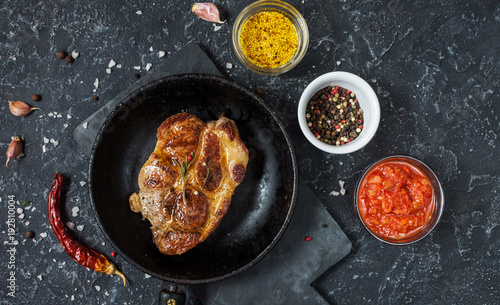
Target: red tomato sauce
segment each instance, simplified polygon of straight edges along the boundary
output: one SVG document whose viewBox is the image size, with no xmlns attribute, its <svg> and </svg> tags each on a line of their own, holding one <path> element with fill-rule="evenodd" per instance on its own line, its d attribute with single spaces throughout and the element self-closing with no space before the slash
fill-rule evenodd
<svg viewBox="0 0 500 305">
<path fill-rule="evenodd" d="M 431 217 L 434 206 L 434 191 L 427 177 L 415 167 L 405 163 L 394 161 L 389 161 L 378 165 L 370 170 L 362 181 L 358 195 L 358 204 L 360 214 L 365 223 L 375 234 L 393 239 L 402 239 L 414 234 L 427 224 Z"/>
</svg>

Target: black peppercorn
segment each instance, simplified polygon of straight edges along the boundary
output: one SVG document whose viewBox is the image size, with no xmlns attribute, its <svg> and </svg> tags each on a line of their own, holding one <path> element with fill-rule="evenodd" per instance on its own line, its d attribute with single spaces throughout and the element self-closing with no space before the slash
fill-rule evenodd
<svg viewBox="0 0 500 305">
<path fill-rule="evenodd" d="M 41 100 L 41 96 L 38 94 L 33 94 L 31 98 L 33 101 L 39 101 Z"/>
<path fill-rule="evenodd" d="M 140 79 L 140 74 L 136 73 L 135 75 L 134 73 L 134 78 L 138 79 L 139 77 Z"/>
<path fill-rule="evenodd" d="M 256 88 L 255 90 L 255 93 L 260 96 L 261 96 L 265 95 L 265 91 L 264 89 L 259 87 L 260 88 Z"/>
<path fill-rule="evenodd" d="M 91 98 L 95 101 L 98 101 L 99 99 L 99 97 L 98 96 L 94 96 Z"/>
<path fill-rule="evenodd" d="M 31 239 L 34 237 L 35 233 L 32 231 L 27 231 L 25 235 L 26 238 Z"/>
<path fill-rule="evenodd" d="M 72 56 L 68 55 L 65 57 L 65 61 L 68 63 L 72 63 L 74 60 L 74 58 Z"/>
<path fill-rule="evenodd" d="M 63 60 L 61 59 L 65 59 L 68 55 L 65 51 L 58 51 L 56 54 L 57 58 Z"/>
</svg>

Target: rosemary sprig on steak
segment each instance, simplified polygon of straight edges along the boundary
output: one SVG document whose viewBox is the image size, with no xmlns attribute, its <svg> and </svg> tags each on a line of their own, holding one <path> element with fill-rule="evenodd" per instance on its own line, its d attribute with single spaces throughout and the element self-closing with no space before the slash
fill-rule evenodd
<svg viewBox="0 0 500 305">
<path fill-rule="evenodd" d="M 193 153 L 189 154 L 191 155 L 186 155 L 185 161 L 180 163 L 176 160 L 173 161 L 177 164 L 181 172 L 182 184 L 183 199 L 185 202 L 186 198 L 186 194 L 185 189 L 187 177 L 186 175 L 189 168 L 193 161 Z"/>
</svg>

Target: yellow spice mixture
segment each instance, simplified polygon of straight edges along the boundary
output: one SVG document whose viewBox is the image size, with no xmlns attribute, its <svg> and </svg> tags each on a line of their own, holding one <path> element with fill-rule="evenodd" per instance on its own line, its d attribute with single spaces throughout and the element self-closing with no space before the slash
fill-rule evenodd
<svg viewBox="0 0 500 305">
<path fill-rule="evenodd" d="M 261 67 L 274 68 L 282 65 L 289 61 L 297 50 L 298 42 L 298 37 L 294 26 L 290 20 L 281 13 L 277 12 L 261 12 L 252 17 L 243 25 L 240 36 L 240 43 L 243 51 L 246 57 L 255 64 Z"/>
</svg>

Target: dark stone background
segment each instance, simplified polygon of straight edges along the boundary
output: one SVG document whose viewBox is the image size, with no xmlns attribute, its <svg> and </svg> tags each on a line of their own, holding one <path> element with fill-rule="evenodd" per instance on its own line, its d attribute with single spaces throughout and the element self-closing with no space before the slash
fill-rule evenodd
<svg viewBox="0 0 500 305">
<path fill-rule="evenodd" d="M 24 157 L 0 168 L 0 187 L 1 279 L 9 278 L 8 204 L 10 197 L 19 202 L 30 201 L 28 206 L 16 205 L 16 240 L 20 243 L 15 246 L 16 298 L 9 297 L 6 279 L 0 287 L 1 304 L 151 304 L 156 302 L 160 281 L 146 276 L 119 257 L 112 258 L 132 282 L 124 289 L 117 278 L 90 272 L 69 259 L 53 236 L 46 217 L 46 197 L 55 171 L 61 171 L 71 178 L 66 204 L 68 218 L 84 230 L 72 232 L 78 239 L 106 255 L 112 251 L 99 229 L 89 206 L 87 178 L 88 160 L 71 136 L 77 125 L 135 82 L 134 73 L 147 74 L 145 67 L 150 62 L 153 68 L 189 43 L 199 43 L 225 76 L 251 89 L 262 87 L 266 92 L 264 99 L 278 111 L 297 150 L 301 177 L 325 206 L 353 244 L 351 253 L 312 284 L 329 304 L 498 304 L 500 236 L 498 138 L 499 132 L 500 4 L 496 1 L 473 2 L 423 1 L 289 1 L 305 16 L 310 32 L 309 50 L 302 62 L 293 70 L 281 76 L 266 77 L 251 73 L 238 62 L 231 45 L 231 28 L 238 13 L 250 2 L 215 1 L 227 22 L 219 27 L 192 16 L 190 9 L 192 3 L 184 1 L 20 1 L 8 0 L 0 3 L 0 148 L 5 152 L 12 136 L 17 135 L 25 139 Z M 369 163 L 392 154 L 408 154 L 423 160 L 435 171 L 443 184 L 446 204 L 442 220 L 433 233 L 424 240 L 411 246 L 395 247 L 379 243 L 365 231 L 357 219 L 352 206 L 352 196 L 357 179 Z M 330 71 L 349 71 L 369 81 L 379 97 L 382 113 L 381 123 L 375 138 L 363 150 L 347 155 L 329 155 L 316 149 L 305 140 L 298 126 L 296 108 L 302 90 L 317 76 Z M 22 118 L 12 116 L 8 109 L 8 100 L 22 100 L 42 109 Z M 71 65 L 59 60 L 54 55 L 61 49 L 79 52 L 80 56 Z M 347 195 L 332 197 L 331 192 L 339 189 L 338 180 L 346 181 Z M 111 59 L 121 65 L 108 74 L 106 70 Z M 23 238 L 26 230 L 37 232 L 33 241 Z M 34 92 L 43 95 L 39 103 L 29 99 Z M 72 207 L 79 207 L 78 216 L 72 216 Z M 166 52 L 164 59 L 157 56 L 160 50 Z M 253 300 L 241 300 L 241 304 L 253 304 Z M 99 85 L 94 93 L 94 82 L 97 77 Z M 268 304 L 281 304 L 277 298 Z M 207 304 L 218 304 L 216 298 Z"/>
</svg>

